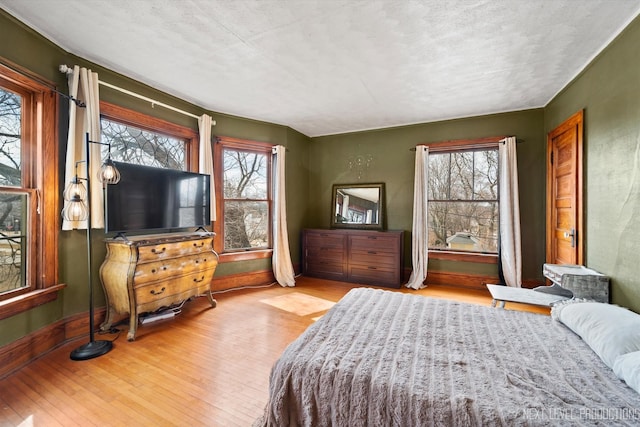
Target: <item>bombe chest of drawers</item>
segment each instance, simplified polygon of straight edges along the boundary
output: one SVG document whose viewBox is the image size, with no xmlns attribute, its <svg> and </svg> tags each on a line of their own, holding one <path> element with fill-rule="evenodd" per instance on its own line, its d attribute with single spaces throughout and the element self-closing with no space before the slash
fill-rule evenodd
<svg viewBox="0 0 640 427">
<path fill-rule="evenodd" d="M 210 286 L 219 258 L 213 249 L 213 233 L 202 233 L 187 233 L 107 239 L 107 255 L 100 269 L 100 276 L 107 300 L 107 310 L 106 319 L 100 329 L 105 332 L 110 329 L 116 315 L 129 314 L 129 328 L 127 340 L 134 341 L 140 314 L 153 312 L 163 308 L 170 307 L 194 297 L 206 295 L 214 308 L 216 303 L 212 296 Z"/>
</svg>

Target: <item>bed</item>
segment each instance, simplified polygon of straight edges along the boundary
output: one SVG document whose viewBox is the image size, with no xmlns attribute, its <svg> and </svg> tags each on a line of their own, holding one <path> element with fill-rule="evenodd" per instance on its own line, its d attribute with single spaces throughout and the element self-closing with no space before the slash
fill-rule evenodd
<svg viewBox="0 0 640 427">
<path fill-rule="evenodd" d="M 254 426 L 383 426 L 550 425 L 601 424 L 636 425 L 640 422 L 640 395 L 632 386 L 640 361 L 640 355 L 626 362 L 627 379 L 621 379 L 622 367 L 615 372 L 611 366 L 623 356 L 640 354 L 640 323 L 632 324 L 640 317 L 628 310 L 608 304 L 601 305 L 626 311 L 633 321 L 625 331 L 634 337 L 613 337 L 611 347 L 606 342 L 621 327 L 619 318 L 606 311 L 601 315 L 617 324 L 601 330 L 589 323 L 589 314 L 593 309 L 581 304 L 564 304 L 565 324 L 559 307 L 553 317 L 538 314 L 494 308 L 377 289 L 359 288 L 352 290 L 287 348 L 272 368 L 268 402 L 263 415 Z M 601 345 L 606 336 L 604 348 L 591 349 L 588 340 Z M 596 338 L 578 335 L 583 330 L 596 334 Z"/>
</svg>

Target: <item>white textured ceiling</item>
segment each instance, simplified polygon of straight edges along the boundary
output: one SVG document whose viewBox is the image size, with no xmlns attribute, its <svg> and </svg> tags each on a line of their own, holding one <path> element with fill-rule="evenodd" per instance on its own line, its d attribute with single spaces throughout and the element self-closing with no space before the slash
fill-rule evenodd
<svg viewBox="0 0 640 427">
<path fill-rule="evenodd" d="M 309 136 L 325 135 L 524 109 L 544 106 L 640 12 L 640 0 L 207 0 L 0 0 L 1 7 L 67 51 L 210 110 L 287 125 Z"/>
</svg>

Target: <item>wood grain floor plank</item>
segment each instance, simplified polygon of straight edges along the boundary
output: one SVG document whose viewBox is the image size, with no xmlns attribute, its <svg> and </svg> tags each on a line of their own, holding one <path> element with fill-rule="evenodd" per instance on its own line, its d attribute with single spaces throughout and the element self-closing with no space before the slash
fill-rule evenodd
<svg viewBox="0 0 640 427">
<path fill-rule="evenodd" d="M 59 421 L 60 417 L 59 411 L 55 408 L 40 394 L 36 391 L 32 389 L 24 382 L 24 378 L 9 378 L 8 388 L 13 396 L 18 396 L 20 400 L 9 403 L 24 420 L 32 420 L 33 424 L 44 422 L 46 421 L 47 425 L 53 427 L 65 425 Z"/>
<path fill-rule="evenodd" d="M 48 367 L 41 367 L 39 371 L 33 371 L 32 366 L 28 366 L 23 369 L 25 375 L 21 376 L 24 383 L 47 402 L 47 405 L 41 404 L 46 410 L 47 414 L 58 420 L 61 424 L 70 426 L 74 425 L 81 426 L 80 422 L 75 422 L 72 420 L 81 420 L 90 415 L 88 409 L 77 407 L 72 397 L 68 393 L 61 392 L 61 383 L 57 375 Z"/>
<path fill-rule="evenodd" d="M 22 424 L 38 426 L 203 426 L 249 426 L 261 415 L 268 396 L 270 368 L 285 348 L 325 311 L 301 315 L 267 304 L 264 300 L 296 293 L 336 302 L 356 285 L 299 276 L 295 289 L 274 286 L 217 293 L 218 306 L 213 310 L 204 297 L 187 302 L 179 315 L 173 319 L 139 326 L 135 342 L 126 342 L 126 325 L 116 325 L 121 331 L 120 335 L 99 335 L 97 339 L 115 339 L 113 351 L 98 358 L 79 362 L 69 360 L 70 351 L 82 344 L 82 339 L 69 343 L 40 358 L 12 375 L 0 380 L 0 427 L 16 427 Z M 437 298 L 448 298 L 475 304 L 490 305 L 491 299 L 487 291 L 433 286 L 419 291 L 403 289 L 393 291 L 412 293 Z M 548 309 L 523 305 L 514 308 L 548 314 Z"/>
<path fill-rule="evenodd" d="M 9 404 L 5 399 L 1 397 L 1 391 L 0 394 L 0 427 L 8 427 L 20 424 L 24 420 Z"/>
</svg>

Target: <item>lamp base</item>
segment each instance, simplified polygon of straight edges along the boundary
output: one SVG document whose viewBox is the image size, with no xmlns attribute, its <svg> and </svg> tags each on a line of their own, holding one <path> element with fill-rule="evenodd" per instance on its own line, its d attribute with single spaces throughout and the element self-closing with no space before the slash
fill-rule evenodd
<svg viewBox="0 0 640 427">
<path fill-rule="evenodd" d="M 77 348 L 71 352 L 70 356 L 71 360 L 79 361 L 82 360 L 86 360 L 101 356 L 107 353 L 112 349 L 113 345 L 112 341 L 101 340 L 99 341 L 91 341 Z"/>
</svg>

